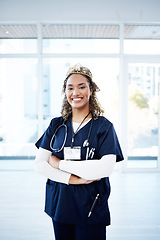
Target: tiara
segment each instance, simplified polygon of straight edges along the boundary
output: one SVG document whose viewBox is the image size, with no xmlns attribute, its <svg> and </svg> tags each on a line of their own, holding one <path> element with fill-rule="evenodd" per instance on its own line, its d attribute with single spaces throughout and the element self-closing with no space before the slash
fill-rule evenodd
<svg viewBox="0 0 160 240">
<path fill-rule="evenodd" d="M 74 65 L 74 66 L 69 68 L 66 75 L 66 79 L 70 76 L 68 75 L 75 74 L 80 74 L 86 76 L 87 76 L 92 79 L 92 74 L 90 70 L 86 67 L 85 67 L 78 63 L 79 64 Z"/>
</svg>

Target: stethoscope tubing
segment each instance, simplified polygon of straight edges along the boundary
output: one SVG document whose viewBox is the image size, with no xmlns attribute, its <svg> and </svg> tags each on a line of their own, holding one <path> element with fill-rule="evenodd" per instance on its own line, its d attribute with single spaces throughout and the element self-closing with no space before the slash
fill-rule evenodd
<svg viewBox="0 0 160 240">
<path fill-rule="evenodd" d="M 53 151 L 58 152 L 62 151 L 62 150 L 64 147 L 66 142 L 67 136 L 67 127 L 64 123 L 60 125 L 55 131 L 51 139 L 50 143 L 50 147 L 52 150 Z M 62 148 L 55 148 L 57 149 L 52 148 L 52 144 L 54 140 L 56 134 L 60 128 L 63 128 L 61 127 L 65 127 L 65 135 L 63 143 L 61 147 Z"/>
<path fill-rule="evenodd" d="M 57 152 L 61 152 L 63 149 L 65 145 L 67 137 L 67 125 L 65 125 L 64 123 L 62 124 L 59 126 L 58 126 L 53 135 L 50 142 L 50 146 L 51 150 Z M 60 128 L 63 128 L 61 127 L 65 127 L 65 135 L 63 143 L 61 147 L 62 148 L 53 148 L 52 145 L 55 137 Z M 89 146 L 89 138 L 91 131 L 93 120 L 93 118 L 91 121 L 89 130 L 87 138 L 84 142 L 83 145 L 84 148 Z"/>
</svg>

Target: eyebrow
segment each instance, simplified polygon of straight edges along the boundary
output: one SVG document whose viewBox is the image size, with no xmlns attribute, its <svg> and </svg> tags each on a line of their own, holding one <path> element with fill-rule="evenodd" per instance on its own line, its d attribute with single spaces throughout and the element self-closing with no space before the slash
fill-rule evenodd
<svg viewBox="0 0 160 240">
<path fill-rule="evenodd" d="M 80 86 L 84 84 L 86 85 L 86 83 L 79 83 L 78 86 Z M 69 84 L 66 86 L 73 86 L 73 84 Z"/>
</svg>

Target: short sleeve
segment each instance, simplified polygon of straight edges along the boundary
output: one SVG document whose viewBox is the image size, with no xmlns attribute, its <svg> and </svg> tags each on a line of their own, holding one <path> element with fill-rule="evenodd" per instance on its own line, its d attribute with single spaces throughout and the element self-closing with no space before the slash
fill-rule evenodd
<svg viewBox="0 0 160 240">
<path fill-rule="evenodd" d="M 56 118 L 52 119 L 48 127 L 44 133 L 40 138 L 35 144 L 38 149 L 39 147 L 43 148 L 52 152 L 52 149 L 50 147 L 50 142 L 54 133 L 55 129 L 60 125 L 58 124 L 61 124 L 62 119 L 60 118 Z"/>
<path fill-rule="evenodd" d="M 104 124 L 101 129 L 99 134 L 98 145 L 99 156 L 100 158 L 105 155 L 112 154 L 116 155 L 116 162 L 122 161 L 124 159 L 123 156 L 122 152 L 117 135 L 115 131 L 114 127 L 112 123 L 108 124 Z"/>
</svg>

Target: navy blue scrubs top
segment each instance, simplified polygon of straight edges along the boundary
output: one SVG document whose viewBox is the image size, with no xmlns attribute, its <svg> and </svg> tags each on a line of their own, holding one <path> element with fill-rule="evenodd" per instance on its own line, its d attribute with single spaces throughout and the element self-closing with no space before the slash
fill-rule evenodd
<svg viewBox="0 0 160 240">
<path fill-rule="evenodd" d="M 73 224 L 81 226 L 94 225 L 110 225 L 110 214 L 108 206 L 108 200 L 110 193 L 110 187 L 109 178 L 107 177 L 89 184 L 75 185 L 69 185 L 49 180 L 48 178 L 46 185 L 46 189 L 45 212 L 56 221 L 69 224 Z M 106 117 L 99 116 L 97 120 L 93 120 L 91 132 L 89 138 L 89 155 L 88 160 L 100 159 L 103 155 L 112 154 L 116 155 L 116 161 L 118 162 L 123 160 L 123 157 L 119 142 L 114 128 L 112 123 L 105 118 Z M 60 159 L 64 159 L 63 150 L 59 152 L 52 151 L 50 144 L 51 139 L 56 129 L 63 123 L 63 117 L 59 117 L 51 120 L 50 125 L 40 139 L 36 142 L 36 146 L 49 150 L 54 155 Z M 81 128 L 75 136 L 74 142 L 74 146 L 81 146 L 81 160 L 85 160 L 87 148 L 83 148 L 83 142 L 87 139 L 91 121 L 89 121 L 85 126 Z M 60 148 L 63 144 L 64 139 L 65 135 L 65 127 L 60 128 L 56 135 L 52 145 L 52 149 Z M 65 123 L 67 127 L 67 137 L 65 147 L 71 146 L 72 131 L 72 127 L 71 116 Z M 97 193 L 101 194 L 90 217 L 87 216 L 93 203 Z"/>
</svg>

